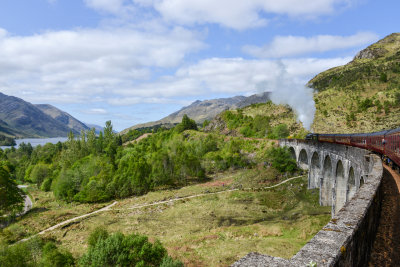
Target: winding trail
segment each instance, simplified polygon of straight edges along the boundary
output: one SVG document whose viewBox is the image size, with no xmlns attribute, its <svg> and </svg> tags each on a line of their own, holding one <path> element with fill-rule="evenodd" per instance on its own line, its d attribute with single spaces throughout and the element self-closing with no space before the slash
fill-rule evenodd
<svg viewBox="0 0 400 267">
<path fill-rule="evenodd" d="M 78 220 L 81 219 L 83 219 L 92 215 L 108 210 L 119 202 L 116 201 L 111 204 L 107 206 L 93 212 L 89 213 L 76 217 L 72 218 L 57 224 L 42 231 L 37 234 L 31 236 L 27 238 L 21 240 L 16 243 L 21 242 L 27 241 L 34 237 L 38 235 L 42 235 L 46 233 L 47 232 L 54 230 L 57 228 L 65 225 Z"/>
<path fill-rule="evenodd" d="M 199 194 L 183 197 L 175 197 L 177 198 L 162 201 L 154 202 L 154 203 L 138 205 L 131 207 L 123 209 L 111 209 L 111 211 L 114 210 L 119 210 L 117 211 L 126 210 L 131 210 L 138 209 L 146 207 L 154 206 L 162 204 L 170 203 L 183 200 L 199 197 L 210 195 L 219 194 L 236 191 L 242 190 L 243 191 L 253 190 L 253 188 L 243 188 L 241 189 L 237 188 L 233 188 L 235 189 L 231 189 L 222 191 L 206 193 Z M 293 177 L 283 181 L 277 184 L 272 186 L 259 188 L 260 189 L 271 189 L 277 187 L 290 181 L 296 179 L 303 177 L 304 177 L 304 175 L 300 175 L 302 176 Z"/>
<path fill-rule="evenodd" d="M 243 190 L 253 190 L 253 188 L 244 188 L 240 189 L 236 188 L 222 191 L 206 193 L 199 194 L 183 197 L 178 197 L 173 199 L 162 201 L 152 203 L 148 204 L 139 205 L 123 209 L 113 209 L 111 208 L 119 202 L 116 201 L 109 205 L 93 212 L 69 219 L 48 228 L 36 234 L 24 239 L 19 240 L 17 243 L 27 241 L 38 235 L 42 235 L 46 233 L 54 230 L 60 227 L 68 224 L 75 221 L 86 218 L 90 216 L 101 212 L 108 211 L 130 210 L 159 205 L 162 204 L 174 202 L 183 200 L 210 195 L 219 194 L 236 191 Z M 299 178 L 304 177 L 304 175 L 300 175 L 302 176 L 293 177 L 285 180 L 277 184 L 272 186 L 259 188 L 260 189 L 271 189 L 277 187 L 290 181 Z"/>
</svg>

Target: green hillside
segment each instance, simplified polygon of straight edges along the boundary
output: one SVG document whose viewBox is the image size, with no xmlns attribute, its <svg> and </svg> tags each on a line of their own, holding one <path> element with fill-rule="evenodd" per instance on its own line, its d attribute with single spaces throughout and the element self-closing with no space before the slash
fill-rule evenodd
<svg viewBox="0 0 400 267">
<path fill-rule="evenodd" d="M 302 125 L 302 123 L 297 121 L 297 117 L 295 111 L 287 105 L 278 105 L 274 104 L 270 101 L 265 103 L 255 104 L 239 109 L 226 111 L 217 116 L 210 124 L 206 126 L 204 130 L 208 132 L 216 132 L 227 135 L 248 137 L 257 138 L 266 138 L 264 137 L 275 139 L 280 138 L 284 138 L 289 136 L 301 138 L 305 136 L 306 132 Z"/>
<path fill-rule="evenodd" d="M 343 66 L 336 67 L 321 73 L 311 80 L 308 85 L 316 90 L 314 97 L 317 109 L 313 125 L 314 132 L 327 133 L 345 133 L 368 132 L 400 127 L 400 33 L 395 33 L 388 36 L 358 53 L 355 57 L 354 60 Z"/>
</svg>

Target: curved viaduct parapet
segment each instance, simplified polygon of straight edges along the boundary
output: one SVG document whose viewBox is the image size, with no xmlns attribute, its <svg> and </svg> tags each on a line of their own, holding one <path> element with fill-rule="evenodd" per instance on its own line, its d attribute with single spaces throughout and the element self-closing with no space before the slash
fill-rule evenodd
<svg viewBox="0 0 400 267">
<path fill-rule="evenodd" d="M 281 140 L 279 145 L 291 147 L 295 152 L 297 161 L 303 149 L 307 153 L 309 173 L 309 188 L 320 187 L 320 202 L 325 205 L 332 204 L 333 219 L 307 243 L 298 253 L 289 260 L 255 253 L 251 253 L 233 264 L 232 266 L 307 266 L 312 262 L 320 266 L 363 266 L 367 265 L 379 218 L 382 197 L 381 182 L 383 174 L 382 162 L 377 155 L 371 154 L 367 150 L 339 145 L 299 140 Z"/>
</svg>

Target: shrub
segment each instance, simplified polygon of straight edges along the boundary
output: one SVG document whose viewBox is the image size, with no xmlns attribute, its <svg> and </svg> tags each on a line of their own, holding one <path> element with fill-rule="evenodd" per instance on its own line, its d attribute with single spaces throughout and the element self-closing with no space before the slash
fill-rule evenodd
<svg viewBox="0 0 400 267">
<path fill-rule="evenodd" d="M 290 133 L 287 125 L 285 124 L 279 124 L 273 128 L 271 133 L 270 133 L 268 137 L 272 139 L 281 139 L 286 138 L 288 137 Z"/>
<path fill-rule="evenodd" d="M 90 235 L 88 239 L 88 243 L 90 247 L 95 247 L 95 246 L 100 239 L 107 239 L 109 235 L 106 229 L 100 226 L 96 228 L 95 229 Z"/>
<path fill-rule="evenodd" d="M 379 80 L 386 83 L 388 80 L 388 78 L 386 73 L 381 73 L 380 76 Z"/>
<path fill-rule="evenodd" d="M 25 266 L 61 267 L 74 266 L 74 259 L 71 254 L 71 253 L 59 250 L 56 245 L 52 242 L 45 242 L 39 238 L 35 238 L 28 241 L 21 243 L 16 244 L 12 246 L 7 246 L 0 243 L 0 266 L 4 267 Z"/>
<path fill-rule="evenodd" d="M 48 267 L 57 267 L 70 266 L 74 266 L 74 259 L 71 253 L 69 252 L 63 252 L 59 251 L 56 245 L 52 242 L 47 242 L 44 246 L 42 252 L 41 266 Z"/>
<path fill-rule="evenodd" d="M 366 111 L 368 108 L 373 107 L 373 103 L 372 99 L 368 98 L 365 99 L 359 103 L 359 111 Z"/>
<path fill-rule="evenodd" d="M 100 236 L 95 244 L 90 246 L 88 252 L 80 259 L 79 264 L 81 266 L 159 266 L 167 255 L 167 251 L 158 240 L 151 244 L 146 236 L 134 234 L 126 236 L 119 232 L 104 238 Z"/>
<path fill-rule="evenodd" d="M 271 163 L 272 167 L 276 169 L 282 173 L 287 172 L 293 172 L 297 170 L 297 166 L 296 162 L 292 157 L 290 152 L 288 148 L 272 147 L 274 148 L 269 149 L 267 153 L 267 157 L 268 157 Z"/>
</svg>

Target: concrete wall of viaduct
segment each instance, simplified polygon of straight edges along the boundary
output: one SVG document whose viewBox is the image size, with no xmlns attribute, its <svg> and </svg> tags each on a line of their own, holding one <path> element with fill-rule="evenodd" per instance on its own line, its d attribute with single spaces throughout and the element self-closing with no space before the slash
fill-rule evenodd
<svg viewBox="0 0 400 267">
<path fill-rule="evenodd" d="M 368 261 L 380 214 L 382 195 L 381 182 L 383 174 L 382 162 L 379 157 L 362 149 L 333 144 L 299 140 L 281 140 L 279 144 L 290 148 L 300 167 L 309 170 L 309 188 L 320 187 L 320 205 L 332 205 L 332 220 L 307 243 L 298 253 L 289 260 L 255 253 L 251 253 L 233 264 L 232 266 L 307 266 L 311 262 L 317 263 L 317 266 L 366 266 Z"/>
</svg>

